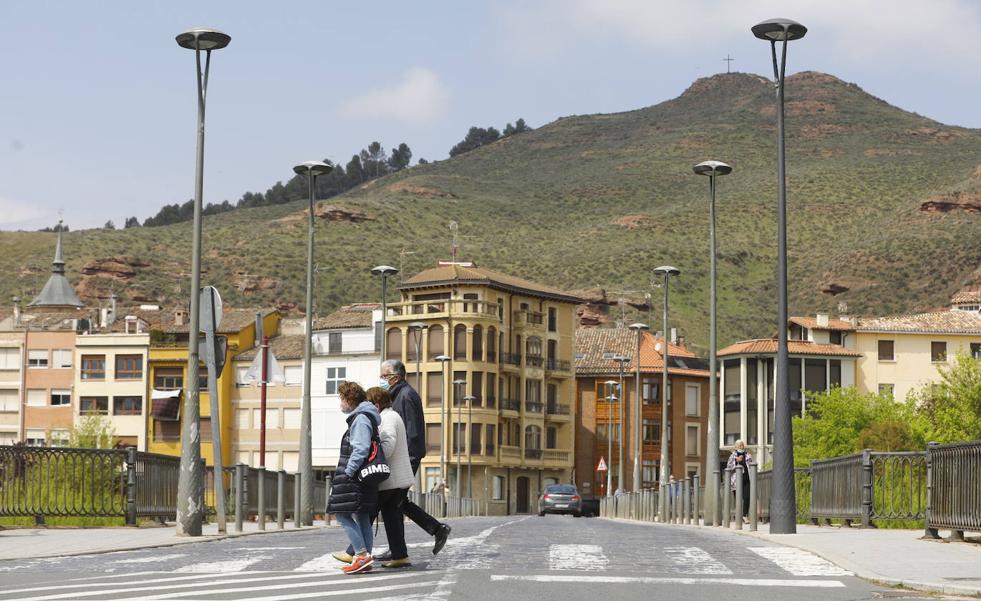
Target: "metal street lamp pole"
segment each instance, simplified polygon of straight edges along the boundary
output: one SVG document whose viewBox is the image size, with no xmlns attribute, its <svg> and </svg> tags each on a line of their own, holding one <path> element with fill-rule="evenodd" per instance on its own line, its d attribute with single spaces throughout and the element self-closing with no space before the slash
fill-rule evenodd
<svg viewBox="0 0 981 601">
<path fill-rule="evenodd" d="M 416 389 L 420 390 L 422 385 L 421 382 L 421 359 L 420 355 L 421 351 L 421 343 L 423 334 L 428 327 L 427 324 L 420 322 L 413 322 L 408 325 L 413 337 L 415 348 L 416 370 Z"/>
<path fill-rule="evenodd" d="M 778 534 L 796 533 L 796 505 L 795 492 L 792 423 L 789 399 L 789 367 L 787 330 L 788 318 L 788 302 L 786 188 L 784 126 L 784 89 L 787 43 L 791 40 L 803 38 L 807 31 L 806 27 L 789 19 L 773 19 L 759 23 L 750 29 L 756 37 L 770 42 L 776 90 L 777 111 L 778 231 L 778 347 L 775 377 L 776 381 L 772 483 L 770 502 L 770 532 Z M 778 65 L 776 41 L 782 41 L 781 54 Z"/>
<path fill-rule="evenodd" d="M 669 348 L 668 344 L 669 336 L 668 322 L 669 276 L 677 276 L 681 273 L 677 268 L 670 266 L 662 266 L 654 269 L 655 274 L 663 276 L 663 313 L 662 354 L 663 360 L 662 383 L 662 417 L 663 427 L 661 435 L 660 482 L 660 513 L 663 522 L 667 513 L 668 496 L 666 487 L 671 473 L 670 464 L 670 454 L 668 441 L 671 431 L 671 423 L 670 419 L 671 405 L 668 394 L 669 378 L 668 380 Z"/>
<path fill-rule="evenodd" d="M 473 445 L 471 439 L 470 444 L 470 448 L 467 453 L 468 455 L 468 473 L 467 490 L 469 498 L 472 498 L 472 457 Z M 469 395 L 463 398 L 467 401 L 468 413 L 467 429 L 472 437 L 472 404 L 476 397 L 471 395 Z"/>
<path fill-rule="evenodd" d="M 642 486 L 641 470 L 642 466 L 642 430 L 641 367 L 641 343 L 643 332 L 651 328 L 646 324 L 640 323 L 630 324 L 629 329 L 636 332 L 637 336 L 636 361 L 636 371 L 634 401 L 634 432 L 633 487 L 634 492 L 640 491 Z"/>
<path fill-rule="evenodd" d="M 456 455 L 456 492 L 458 497 L 462 497 L 461 456 L 461 445 L 465 438 L 464 433 L 460 427 L 462 423 L 462 395 L 467 380 L 453 380 L 455 388 L 453 401 L 458 409 L 457 421 L 455 430 L 456 438 L 454 448 Z"/>
<path fill-rule="evenodd" d="M 293 167 L 295 174 L 307 176 L 309 193 L 305 308 L 303 392 L 302 393 L 298 469 L 300 477 L 300 515 L 294 518 L 301 525 L 312 525 L 314 510 L 312 451 L 311 383 L 312 332 L 314 304 L 313 299 L 314 277 L 314 213 L 316 177 L 327 174 L 332 170 L 332 166 L 322 161 L 307 161 Z"/>
<path fill-rule="evenodd" d="M 704 480 L 707 484 L 706 499 L 706 522 L 716 526 L 717 514 L 716 507 L 719 495 L 719 479 L 713 475 L 719 464 L 719 413 L 717 381 L 717 274 L 715 202 L 716 194 L 716 177 L 731 173 L 732 167 L 722 162 L 711 160 L 697 164 L 693 168 L 695 174 L 708 176 L 710 185 L 709 222 L 710 256 L 710 356 L 709 409 L 707 433 L 707 444 Z"/>
<path fill-rule="evenodd" d="M 217 30 L 198 28 L 180 34 L 175 38 L 179 46 L 195 51 L 197 74 L 197 137 L 195 195 L 193 209 L 192 278 L 190 291 L 190 316 L 188 346 L 187 381 L 182 420 L 180 473 L 178 482 L 176 531 L 178 535 L 201 536 L 204 508 L 203 487 L 203 472 L 201 464 L 200 437 L 199 361 L 201 245 L 202 233 L 201 215 L 203 200 L 203 171 L 206 97 L 210 65 L 211 51 L 223 48 L 229 44 L 231 37 Z M 201 51 L 205 51 L 205 64 L 203 73 L 201 63 Z M 211 416 L 219 421 L 216 427 L 220 428 L 219 416 Z"/>
<path fill-rule="evenodd" d="M 381 306 L 382 310 L 381 319 L 381 337 L 380 352 L 381 350 L 380 363 L 387 359 L 387 336 L 386 327 L 387 305 L 387 280 L 388 276 L 398 274 L 398 269 L 385 265 L 381 265 L 371 269 L 371 274 L 382 276 L 382 299 Z M 419 387 L 418 380 L 415 387 Z"/>
<path fill-rule="evenodd" d="M 613 388 L 618 383 L 614 380 L 609 380 L 604 382 L 607 386 L 610 393 L 607 398 L 608 404 L 608 418 L 607 427 L 608 449 L 606 458 L 607 464 L 606 477 L 607 475 L 606 488 L 606 496 L 612 496 L 612 443 L 613 421 L 613 412 L 612 407 L 617 398 L 612 392 Z"/>
<path fill-rule="evenodd" d="M 624 386 L 624 367 L 626 363 L 630 361 L 630 357 L 623 355 L 618 355 L 613 358 L 619 365 L 619 379 L 618 388 L 620 395 L 620 400 L 618 408 L 618 441 L 619 451 L 617 477 L 617 487 L 619 491 L 625 489 L 624 480 L 624 464 L 623 460 L 625 441 L 625 412 L 624 408 L 626 397 Z"/>
<path fill-rule="evenodd" d="M 446 483 L 446 455 L 447 423 L 446 417 L 447 413 L 446 385 L 447 381 L 446 376 L 446 365 L 452 358 L 446 355 L 440 355 L 435 358 L 441 365 L 441 407 L 440 411 L 441 425 L 440 459 L 440 473 L 441 485 Z"/>
</svg>

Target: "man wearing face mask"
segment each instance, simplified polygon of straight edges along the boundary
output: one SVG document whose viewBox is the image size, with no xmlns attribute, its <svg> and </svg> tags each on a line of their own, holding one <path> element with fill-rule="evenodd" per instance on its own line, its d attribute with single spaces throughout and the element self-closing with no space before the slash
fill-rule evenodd
<svg viewBox="0 0 981 601">
<path fill-rule="evenodd" d="M 418 472 L 421 460 L 426 454 L 425 424 L 421 399 L 419 395 L 405 380 L 406 370 L 404 365 L 400 360 L 391 359 L 382 363 L 379 386 L 388 391 L 392 401 L 392 409 L 402 417 L 405 426 L 410 462 L 414 476 Z M 409 500 L 405 500 L 402 505 L 403 513 L 420 527 L 435 538 L 433 554 L 437 554 L 444 546 L 451 530 L 450 526 L 437 520 Z"/>
</svg>

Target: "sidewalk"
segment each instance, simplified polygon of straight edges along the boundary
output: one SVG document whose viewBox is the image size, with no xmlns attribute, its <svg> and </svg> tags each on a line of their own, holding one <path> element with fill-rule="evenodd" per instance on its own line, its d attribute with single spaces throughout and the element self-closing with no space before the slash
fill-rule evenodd
<svg viewBox="0 0 981 601">
<path fill-rule="evenodd" d="M 946 543 L 942 541 L 919 540 L 924 535 L 922 530 L 867 529 L 797 525 L 797 534 L 769 534 L 769 524 L 760 524 L 757 533 L 749 532 L 746 524 L 742 531 L 708 527 L 703 529 L 719 533 L 732 532 L 809 551 L 865 579 L 892 586 L 901 585 L 912 589 L 956 595 L 981 595 L 981 543 Z"/>
<path fill-rule="evenodd" d="M 177 536 L 173 523 L 163 527 L 70 528 L 0 528 L 0 560 L 23 559 L 102 553 L 221 540 L 233 537 L 319 529 L 325 527 L 327 523 L 317 520 L 312 527 L 294 528 L 292 521 L 287 521 L 283 530 L 277 529 L 275 521 L 266 523 L 266 531 L 260 531 L 256 522 L 246 522 L 241 533 L 234 532 L 234 521 L 228 524 L 227 534 L 220 535 L 216 524 L 205 524 L 201 537 L 189 537 Z"/>
</svg>

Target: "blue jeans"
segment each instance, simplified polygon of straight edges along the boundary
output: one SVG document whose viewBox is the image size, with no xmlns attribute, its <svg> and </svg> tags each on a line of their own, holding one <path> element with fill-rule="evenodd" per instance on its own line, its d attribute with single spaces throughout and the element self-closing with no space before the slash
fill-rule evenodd
<svg viewBox="0 0 981 601">
<path fill-rule="evenodd" d="M 366 512 L 346 512 L 334 514 L 337 520 L 343 528 L 356 555 L 366 552 L 370 554 L 373 546 L 373 531 L 371 521 L 371 515 Z"/>
</svg>

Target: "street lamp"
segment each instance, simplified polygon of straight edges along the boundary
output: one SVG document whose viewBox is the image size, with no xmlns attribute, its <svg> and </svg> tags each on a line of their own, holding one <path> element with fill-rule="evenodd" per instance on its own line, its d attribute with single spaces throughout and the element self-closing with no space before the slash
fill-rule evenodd
<svg viewBox="0 0 981 601">
<path fill-rule="evenodd" d="M 642 465 L 642 444 L 641 439 L 642 435 L 641 364 L 640 360 L 641 344 L 643 332 L 649 330 L 650 326 L 639 322 L 630 325 L 629 329 L 636 332 L 637 336 L 635 393 L 634 406 L 635 437 L 634 446 L 633 475 L 633 492 L 641 491 L 642 483 L 641 473 Z"/>
<path fill-rule="evenodd" d="M 330 173 L 332 166 L 324 162 L 311 160 L 296 165 L 293 169 L 296 175 L 307 175 L 309 192 L 305 310 L 303 392 L 302 397 L 298 468 L 301 480 L 300 501 L 300 515 L 294 517 L 300 525 L 313 525 L 313 482 L 311 426 L 311 378 L 312 332 L 314 273 L 313 264 L 314 258 L 314 210 L 316 177 Z"/>
<path fill-rule="evenodd" d="M 708 176 L 710 185 L 709 222 L 710 257 L 710 352 L 709 413 L 708 417 L 705 480 L 708 484 L 706 509 L 707 521 L 714 526 L 717 522 L 717 506 L 719 495 L 719 479 L 714 475 L 719 463 L 719 410 L 717 392 L 717 275 L 715 202 L 716 190 L 716 177 L 731 173 L 732 167 L 720 161 L 709 160 L 698 164 L 693 167 L 694 174 Z"/>
<path fill-rule="evenodd" d="M 624 475 L 623 460 L 625 441 L 625 423 L 624 406 L 626 398 L 624 386 L 624 365 L 630 361 L 630 357 L 623 355 L 615 355 L 612 360 L 619 364 L 619 384 L 620 402 L 618 408 L 618 445 L 619 449 L 617 483 L 617 488 L 620 490 L 624 489 Z"/>
<path fill-rule="evenodd" d="M 607 463 L 607 469 L 606 496 L 612 496 L 612 443 L 613 421 L 613 411 L 612 409 L 613 403 L 617 401 L 617 397 L 613 393 L 613 388 L 619 383 L 615 380 L 608 380 L 603 383 L 607 386 L 610 393 L 607 397 L 608 405 L 608 411 L 607 434 L 608 442 Z"/>
<path fill-rule="evenodd" d="M 662 383 L 662 425 L 659 479 L 661 492 L 660 499 L 660 514 L 663 522 L 667 513 L 668 496 L 666 486 L 671 472 L 670 467 L 670 457 L 668 440 L 670 433 L 670 402 L 668 394 L 669 383 L 668 378 L 669 351 L 668 342 L 668 303 L 669 277 L 681 275 L 677 268 L 670 266 L 662 266 L 654 269 L 654 274 L 663 276 L 663 311 L 662 356 L 663 360 Z"/>
<path fill-rule="evenodd" d="M 441 485 L 446 484 L 446 452 L 447 422 L 446 416 L 448 412 L 446 394 L 446 365 L 452 358 L 446 355 L 440 355 L 434 358 L 441 364 L 441 429 L 440 456 L 440 473 Z"/>
<path fill-rule="evenodd" d="M 458 497 L 462 497 L 461 458 L 461 447 L 464 437 L 460 427 L 462 423 L 462 393 L 465 391 L 466 379 L 453 380 L 454 388 L 454 396 L 453 401 L 458 409 L 457 421 L 455 431 L 455 441 L 454 448 L 456 455 L 456 491 Z"/>
<path fill-rule="evenodd" d="M 176 513 L 177 520 L 176 531 L 178 535 L 201 536 L 204 507 L 203 498 L 203 470 L 201 465 L 200 436 L 199 359 L 200 304 L 199 300 L 201 261 L 204 141 L 206 97 L 211 55 L 211 51 L 227 47 L 231 38 L 227 34 L 213 29 L 195 28 L 175 36 L 179 47 L 195 50 L 197 74 L 197 139 L 195 193 L 193 209 L 192 276 L 190 292 L 190 317 L 188 343 L 187 382 L 181 432 L 181 454 Z M 205 63 L 203 73 L 201 63 L 201 51 L 205 51 Z"/>
<path fill-rule="evenodd" d="M 386 325 L 387 303 L 387 278 L 391 275 L 399 274 L 399 270 L 391 266 L 383 265 L 371 268 L 371 274 L 382 276 L 382 307 L 381 326 L 382 336 L 380 348 L 381 352 L 381 357 L 380 361 L 383 362 L 387 359 L 387 338 Z M 417 380 L 416 386 L 418 389 L 419 385 Z"/>
<path fill-rule="evenodd" d="M 471 439 L 470 444 L 470 448 L 467 452 L 468 456 L 468 478 L 467 487 L 468 497 L 472 499 L 472 454 L 473 446 Z M 463 398 L 467 402 L 468 410 L 467 430 L 472 434 L 473 431 L 472 426 L 472 405 L 476 398 L 474 395 L 468 395 Z"/>
<path fill-rule="evenodd" d="M 796 533 L 796 511 L 792 425 L 789 401 L 789 368 L 787 332 L 788 312 L 786 187 L 784 129 L 784 90 L 787 42 L 804 36 L 808 29 L 802 25 L 789 19 L 778 18 L 765 21 L 750 28 L 756 37 L 770 42 L 776 90 L 778 205 L 778 347 L 775 371 L 776 388 L 775 400 L 772 487 L 770 499 L 770 532 L 778 534 Z M 778 65 L 776 41 L 782 41 L 781 54 Z"/>
</svg>

